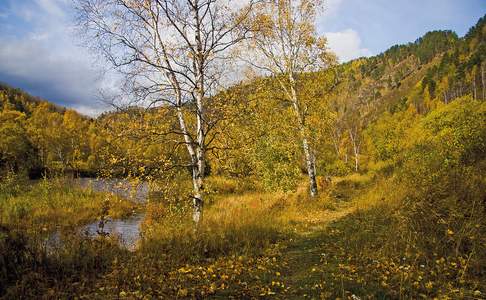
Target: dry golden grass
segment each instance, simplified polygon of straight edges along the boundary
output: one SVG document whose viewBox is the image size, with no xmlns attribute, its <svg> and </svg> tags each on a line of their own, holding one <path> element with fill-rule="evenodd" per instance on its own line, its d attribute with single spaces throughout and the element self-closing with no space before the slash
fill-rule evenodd
<svg viewBox="0 0 486 300">
<path fill-rule="evenodd" d="M 100 259 L 104 264 L 95 277 L 86 269 L 88 277 L 81 279 L 75 274 L 70 277 L 35 281 L 37 288 L 50 291 L 61 299 L 75 294 L 90 298 L 117 298 L 126 299 L 161 298 L 168 299 L 209 298 L 226 299 L 230 297 L 249 299 L 255 298 L 298 299 L 308 298 L 325 299 L 352 299 L 354 294 L 364 299 L 383 298 L 412 298 L 445 296 L 480 296 L 483 291 L 478 278 L 468 277 L 463 270 L 467 263 L 467 257 L 448 257 L 425 261 L 420 253 L 399 236 L 401 221 L 398 209 L 407 191 L 391 179 L 381 179 L 359 174 L 335 179 L 321 190 L 319 197 L 311 200 L 307 195 L 307 185 L 304 180 L 295 193 L 270 193 L 258 192 L 213 194 L 211 203 L 205 208 L 204 221 L 195 232 L 191 222 L 189 205 L 173 208 L 161 203 L 150 203 L 147 208 L 147 219 L 143 227 L 144 237 L 137 252 L 128 255 L 120 251 L 110 240 L 74 243 L 73 249 L 82 249 L 88 256 L 83 258 L 83 264 L 89 266 Z M 70 266 L 80 257 L 65 251 L 59 263 Z M 12 289 L 12 295 L 23 295 L 23 290 Z M 448 277 L 459 279 L 449 285 Z"/>
<path fill-rule="evenodd" d="M 14 194 L 0 194 L 0 222 L 6 225 L 19 227 L 44 228 L 44 230 L 50 230 L 55 228 L 76 226 L 87 223 L 94 220 L 98 217 L 102 210 L 104 204 L 109 208 L 108 215 L 113 218 L 120 218 L 125 217 L 133 212 L 136 208 L 136 204 L 111 194 L 94 192 L 88 189 L 83 189 L 75 187 L 61 179 L 53 179 L 51 180 L 43 180 L 30 186 L 19 192 Z"/>
</svg>

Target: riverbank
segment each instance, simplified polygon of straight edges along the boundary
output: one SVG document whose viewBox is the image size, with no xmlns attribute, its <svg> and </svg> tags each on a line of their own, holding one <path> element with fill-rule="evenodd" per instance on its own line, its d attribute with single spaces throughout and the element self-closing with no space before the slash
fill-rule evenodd
<svg viewBox="0 0 486 300">
<path fill-rule="evenodd" d="M 81 226 L 97 219 L 103 215 L 115 219 L 123 218 L 132 214 L 138 208 L 137 204 L 110 193 L 104 192 L 96 192 L 88 187 L 83 188 L 75 185 L 70 180 L 59 178 L 41 180 L 33 183 L 20 181 L 0 192 L 0 224 L 18 229 L 50 231 Z"/>
</svg>

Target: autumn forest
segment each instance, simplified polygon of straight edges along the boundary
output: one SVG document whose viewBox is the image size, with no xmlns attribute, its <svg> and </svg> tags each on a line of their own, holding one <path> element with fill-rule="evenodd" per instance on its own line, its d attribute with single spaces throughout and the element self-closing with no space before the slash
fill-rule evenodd
<svg viewBox="0 0 486 300">
<path fill-rule="evenodd" d="M 316 19 L 324 3 L 318 0 L 240 1 L 233 6 L 222 0 L 105 1 L 75 0 L 76 16 L 75 26 L 83 32 L 83 40 L 122 80 L 117 94 L 103 99 L 111 108 L 96 116 L 88 116 L 33 95 L 8 84 L 0 84 L 0 299 L 457 299 L 486 299 L 486 17 L 482 17 L 463 37 L 450 30 L 431 31 L 409 43 L 393 46 L 379 55 L 358 58 L 342 63 L 316 28 Z"/>
</svg>

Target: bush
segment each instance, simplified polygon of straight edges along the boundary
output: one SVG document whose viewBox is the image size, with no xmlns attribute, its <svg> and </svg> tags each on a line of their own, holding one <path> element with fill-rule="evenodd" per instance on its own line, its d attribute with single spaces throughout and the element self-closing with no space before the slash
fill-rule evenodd
<svg viewBox="0 0 486 300">
<path fill-rule="evenodd" d="M 351 173 L 352 169 L 341 160 L 337 160 L 329 164 L 324 166 L 324 174 L 325 174 L 329 176 L 345 176 Z"/>
<path fill-rule="evenodd" d="M 481 268 L 486 262 L 486 188 L 486 146 L 486 103 L 473 100 L 466 97 L 434 111 L 420 122 L 410 133 L 409 146 L 401 156 L 398 183 L 407 187 L 407 194 L 401 214 L 405 219 L 404 236 L 413 236 L 413 243 L 431 260 L 434 256 L 462 258 L 468 257 L 468 265 L 464 272 L 481 273 Z"/>
<path fill-rule="evenodd" d="M 10 171 L 6 171 L 0 174 L 0 200 L 2 197 L 5 198 L 12 197 L 18 195 L 23 189 L 22 187 L 26 185 L 27 177 L 22 174 L 18 174 Z"/>
<path fill-rule="evenodd" d="M 259 142 L 256 149 L 255 158 L 256 173 L 258 177 L 259 182 L 264 189 L 270 191 L 295 191 L 301 176 L 298 160 L 294 145 L 285 141 L 279 141 L 276 137 L 272 137 Z"/>
</svg>

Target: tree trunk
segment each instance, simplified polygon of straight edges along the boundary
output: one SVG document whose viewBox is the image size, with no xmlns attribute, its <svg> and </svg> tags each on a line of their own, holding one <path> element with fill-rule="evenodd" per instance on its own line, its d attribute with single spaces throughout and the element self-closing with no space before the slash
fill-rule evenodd
<svg viewBox="0 0 486 300">
<path fill-rule="evenodd" d="M 482 100 L 486 100 L 486 91 L 485 89 L 486 85 L 486 81 L 484 73 L 484 65 L 482 61 L 481 66 L 481 75 L 482 91 Z"/>
<path fill-rule="evenodd" d="M 306 162 L 309 180 L 310 192 L 311 197 L 313 197 L 317 196 L 318 191 L 316 179 L 315 159 L 311 152 L 307 139 L 308 138 L 303 138 L 303 145 Z"/>
<path fill-rule="evenodd" d="M 191 158 L 192 170 L 193 192 L 193 219 L 197 226 L 202 218 L 203 202 L 202 189 L 203 191 L 203 185 L 204 163 L 201 157 L 204 158 L 204 156 L 200 154 L 201 150 L 195 150 L 195 147 L 199 148 L 192 140 L 187 130 L 187 129 L 180 105 L 177 109 L 177 115 L 179 120 L 179 124 L 185 140 L 186 147 Z"/>
<path fill-rule="evenodd" d="M 350 128 L 349 130 L 350 138 L 352 142 L 353 147 L 353 151 L 355 163 L 355 171 L 358 172 L 359 170 L 359 158 L 360 146 L 357 139 L 357 131 L 355 134 Z"/>
<path fill-rule="evenodd" d="M 193 220 L 196 225 L 199 225 L 202 219 L 203 209 L 203 175 L 201 172 L 201 166 L 205 163 L 202 161 L 198 161 L 196 165 L 193 168 L 193 193 L 194 191 L 193 200 Z"/>
<path fill-rule="evenodd" d="M 293 107 L 298 119 L 299 125 L 299 130 L 301 134 L 302 141 L 304 154 L 306 162 L 308 176 L 309 180 L 310 192 L 311 197 L 317 196 L 318 192 L 316 177 L 315 158 L 313 157 L 311 148 L 308 141 L 305 125 L 305 120 L 301 113 L 295 88 L 295 81 L 291 72 L 289 76 L 290 82 L 290 88 L 292 100 Z"/>
<path fill-rule="evenodd" d="M 204 113 L 202 103 L 202 97 L 200 93 L 196 99 L 198 109 L 197 124 L 197 141 L 196 160 L 195 164 L 193 168 L 193 183 L 194 187 L 193 210 L 193 220 L 197 226 L 202 219 L 203 209 L 203 181 L 205 170 L 205 136 L 203 122 L 203 115 Z"/>
<path fill-rule="evenodd" d="M 477 99 L 477 95 L 476 82 L 476 78 L 474 73 L 473 80 L 473 98 L 476 99 Z"/>
<path fill-rule="evenodd" d="M 181 89 L 173 73 L 170 73 L 170 79 L 176 92 L 177 110 L 177 117 L 179 121 L 179 125 L 181 130 L 188 153 L 191 159 L 193 188 L 193 219 L 196 225 L 199 225 L 202 218 L 203 204 L 203 179 L 205 166 L 204 139 L 205 136 L 203 130 L 202 118 L 203 114 L 202 105 L 202 98 L 201 93 L 197 93 L 196 109 L 197 111 L 197 141 L 194 141 L 188 131 L 185 121 L 182 109 L 182 100 Z"/>
<path fill-rule="evenodd" d="M 196 27 L 195 37 L 196 51 L 196 55 L 194 69 L 196 76 L 196 85 L 195 96 L 197 117 L 196 115 L 197 130 L 196 164 L 193 169 L 193 183 L 194 187 L 193 210 L 193 220 L 197 227 L 202 220 L 203 212 L 203 187 L 204 189 L 203 182 L 206 161 L 205 160 L 205 128 L 204 123 L 205 117 L 205 113 L 203 101 L 205 96 L 205 80 L 203 46 L 204 46 L 201 37 L 201 21 L 199 13 L 199 1 L 194 1 L 194 7 Z"/>
<path fill-rule="evenodd" d="M 179 125 L 183 134 L 187 150 L 191 158 L 192 170 L 193 192 L 193 220 L 197 227 L 202 219 L 203 207 L 203 180 L 205 168 L 204 134 L 201 113 L 198 113 L 197 122 L 197 140 L 195 144 L 187 130 L 181 107 L 177 106 L 177 114 L 179 121 Z M 198 112 L 203 107 L 198 105 L 198 106 Z M 198 99 L 197 103 L 201 103 Z"/>
</svg>

